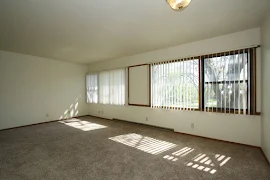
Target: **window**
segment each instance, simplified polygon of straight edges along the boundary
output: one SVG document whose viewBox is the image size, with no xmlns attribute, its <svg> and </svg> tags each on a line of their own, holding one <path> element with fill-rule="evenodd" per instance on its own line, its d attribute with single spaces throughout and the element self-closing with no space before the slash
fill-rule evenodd
<svg viewBox="0 0 270 180">
<path fill-rule="evenodd" d="M 124 105 L 125 103 L 125 69 L 116 69 L 118 70 L 104 71 L 99 73 L 99 103 L 106 104 L 120 105 Z"/>
<path fill-rule="evenodd" d="M 248 93 L 249 80 L 248 59 L 249 56 L 248 51 L 244 53 L 238 53 L 231 55 L 225 55 L 217 57 L 206 57 L 204 60 L 204 107 L 208 110 L 213 110 L 214 107 L 222 111 L 232 110 L 235 111 L 247 111 L 249 98 Z"/>
<path fill-rule="evenodd" d="M 153 64 L 151 67 L 152 76 L 151 80 L 152 84 L 152 107 L 172 108 L 176 108 L 185 109 L 185 108 L 192 109 L 199 109 L 199 59 L 187 59 L 187 60 L 159 63 Z"/>
<path fill-rule="evenodd" d="M 165 62 L 151 64 L 151 107 L 154 108 L 176 109 L 187 110 L 196 110 L 218 112 L 240 114 L 256 114 L 256 65 L 255 61 L 256 53 L 256 47 L 245 49 L 208 55 Z"/>
<path fill-rule="evenodd" d="M 87 96 L 87 103 L 97 103 L 98 101 L 98 75 L 96 74 L 91 74 L 86 76 L 86 80 Z"/>
<path fill-rule="evenodd" d="M 87 103 L 98 103 L 107 104 L 120 105 L 124 105 L 125 103 L 125 69 L 116 69 L 118 70 L 105 71 L 95 74 L 90 74 L 86 76 L 87 96 Z"/>
</svg>

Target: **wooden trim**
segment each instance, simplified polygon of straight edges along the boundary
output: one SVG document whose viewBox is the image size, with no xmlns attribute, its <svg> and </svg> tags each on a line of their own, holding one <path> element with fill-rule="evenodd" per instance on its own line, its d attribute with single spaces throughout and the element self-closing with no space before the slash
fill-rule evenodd
<svg viewBox="0 0 270 180">
<path fill-rule="evenodd" d="M 234 114 L 234 109 L 228 109 L 227 107 L 225 112 L 224 108 L 215 108 L 209 107 L 209 108 L 207 107 L 205 111 L 206 112 L 207 112 L 224 113 L 222 114 L 226 113 L 229 114 L 233 114 L 237 115 L 240 114 L 243 115 L 244 113 L 245 112 L 241 109 L 239 114 L 239 111 L 238 109 L 235 109 L 235 113 Z M 261 113 L 259 112 L 255 113 L 253 114 L 252 112 L 250 115 L 261 115 Z M 246 111 L 246 115 L 249 115 L 247 110 Z"/>
<path fill-rule="evenodd" d="M 263 150 L 261 149 L 263 148 L 260 148 L 262 153 L 268 164 L 269 166 L 270 164 L 270 159 L 269 161 Z"/>
<path fill-rule="evenodd" d="M 162 63 L 163 65 L 166 64 L 180 62 L 192 60 L 199 60 L 201 56 L 193 56 L 195 57 L 184 58 L 172 60 L 158 62 L 150 63 L 152 64 L 156 63 L 154 64 Z"/>
<path fill-rule="evenodd" d="M 259 115 L 260 117 L 261 113 L 262 112 L 256 112 L 255 115 Z"/>
<path fill-rule="evenodd" d="M 198 95 L 199 109 L 200 111 L 202 109 L 201 104 L 201 94 L 202 90 L 201 83 L 201 58 L 199 58 L 198 63 L 198 86 L 199 90 L 198 88 L 199 93 L 198 91 L 199 94 Z"/>
<path fill-rule="evenodd" d="M 216 53 L 209 54 L 203 55 L 202 55 L 204 58 L 209 57 L 211 58 L 216 57 L 226 56 L 230 55 L 234 55 L 236 51 L 237 52 L 240 52 L 240 54 L 247 53 L 248 53 L 250 49 L 255 49 L 260 47 L 260 45 L 257 46 L 248 48 L 240 49 L 233 50 Z"/>
<path fill-rule="evenodd" d="M 208 139 L 212 140 L 219 141 L 227 143 L 236 144 L 244 146 L 246 146 L 254 148 L 258 148 L 262 149 L 260 147 L 256 146 L 250 145 L 239 143 L 223 140 L 212 138 L 200 136 L 186 133 L 180 132 L 175 132 L 174 130 L 174 133 L 180 134 L 187 135 L 200 138 Z M 164 129 L 172 130 L 173 129 L 167 128 L 165 128 L 157 126 L 141 123 L 134 122 L 130 121 L 117 119 L 113 118 L 113 119 L 100 118 L 101 119 L 110 120 L 114 120 L 128 122 L 130 123 L 143 125 L 147 126 L 156 127 Z M 90 115 L 88 116 L 98 118 L 100 117 Z"/>
<path fill-rule="evenodd" d="M 128 103 L 129 106 L 139 106 L 146 107 L 150 107 L 150 105 L 137 104 L 132 104 Z"/>
<path fill-rule="evenodd" d="M 254 49 L 256 48 L 252 49 L 251 53 L 252 57 L 251 62 L 251 91 L 251 106 L 250 104 L 251 108 L 252 114 L 256 114 L 257 108 L 257 92 L 255 91 L 257 91 L 256 87 L 257 89 L 257 84 L 256 80 L 257 76 L 256 67 L 256 49 Z"/>
<path fill-rule="evenodd" d="M 248 99 L 250 98 L 250 111 L 250 115 L 261 115 L 257 113 L 256 112 L 256 48 L 261 47 L 259 46 L 255 47 L 254 47 L 231 51 L 212 54 L 202 56 L 202 62 L 201 66 L 202 71 L 201 75 L 203 76 L 204 69 L 203 64 L 204 58 L 210 58 L 223 56 L 230 55 L 241 54 L 246 53 L 250 53 L 250 61 L 248 61 L 250 68 L 249 73 L 250 79 L 249 77 L 250 82 L 246 81 L 250 86 L 250 90 L 249 88 L 250 93 L 250 97 L 249 98 L 248 93 L 247 94 L 247 101 L 249 101 Z M 204 111 L 204 109 L 208 112 L 215 112 L 222 113 L 222 109 L 218 108 L 210 107 L 211 108 L 206 108 L 204 104 L 204 85 L 207 84 L 213 84 L 211 83 L 220 84 L 226 84 L 230 82 L 231 81 L 211 82 L 204 82 L 203 78 L 201 83 L 203 83 L 202 88 L 202 101 L 199 103 L 202 103 L 202 111 Z M 223 112 L 225 113 L 239 114 L 238 110 L 236 110 L 236 113 L 230 109 L 225 108 L 227 109 Z M 244 81 L 243 80 L 233 81 L 234 82 L 238 82 L 243 83 Z M 241 110 L 240 114 L 244 114 L 242 110 Z"/>
<path fill-rule="evenodd" d="M 111 120 L 115 121 L 119 121 L 124 123 L 128 123 L 142 125 L 152 127 L 161 129 L 170 131 L 174 132 L 174 129 L 170 128 L 167 128 L 159 126 L 152 125 L 136 122 L 134 122 L 126 120 L 114 118 L 111 119 L 99 117 L 98 116 L 88 115 L 88 116 L 96 118 L 105 119 L 103 120 L 108 120 L 113 121 Z"/>
<path fill-rule="evenodd" d="M 151 73 L 150 64 L 138 64 L 140 65 L 129 66 L 128 69 L 128 105 L 131 106 L 137 106 L 150 107 L 151 105 Z M 130 68 L 137 67 L 140 66 L 148 66 L 149 71 L 148 69 L 149 76 L 148 74 L 149 78 L 148 76 L 149 80 L 147 81 L 149 81 L 148 85 L 149 91 L 148 93 L 149 99 L 148 105 L 144 104 L 133 104 L 129 102 L 130 98 L 130 84 L 129 86 L 130 80 Z"/>
<path fill-rule="evenodd" d="M 251 67 L 251 76 L 250 80 L 251 86 L 251 95 L 250 99 L 251 105 L 250 104 L 251 110 L 251 115 L 258 115 L 262 114 L 260 112 L 256 112 L 256 48 L 260 48 L 260 44 L 259 46 L 253 47 L 228 51 L 217 53 L 191 57 L 187 58 L 178 59 L 167 61 L 159 62 L 155 62 L 155 64 L 159 64 L 160 63 L 165 64 L 170 63 L 181 62 L 190 60 L 194 60 L 198 59 L 199 65 L 199 110 L 203 112 L 205 111 L 204 109 L 206 108 L 206 112 L 228 113 L 233 114 L 239 114 L 238 110 L 235 111 L 238 113 L 234 113 L 234 110 L 228 109 L 224 111 L 222 111 L 222 109 L 212 107 L 214 108 L 209 108 L 204 107 L 204 84 L 211 83 L 216 83 L 214 82 L 204 82 L 204 59 L 207 58 L 211 58 L 230 55 L 241 54 L 250 52 L 250 56 L 251 62 L 249 62 Z M 128 69 L 128 78 L 129 76 L 129 68 L 132 67 L 140 66 L 149 65 L 149 105 L 144 105 L 132 104 L 128 103 L 128 105 L 140 106 L 149 107 L 151 106 L 151 65 L 149 64 L 138 64 L 140 65 L 129 66 Z M 128 79 L 128 100 L 129 98 L 129 77 Z M 218 83 L 229 83 L 229 81 L 223 81 L 221 82 L 215 82 Z M 172 107 L 167 108 L 170 109 L 179 109 L 181 108 Z M 166 109 L 167 107 L 160 106 L 162 107 L 160 108 L 164 108 Z M 243 114 L 243 111 L 241 110 L 240 114 Z M 245 81 L 240 81 L 240 83 L 241 83 Z M 190 109 L 188 107 L 187 110 Z"/>
<path fill-rule="evenodd" d="M 185 112 L 185 110 L 189 112 L 190 111 L 200 111 L 200 109 L 198 108 L 186 108 L 174 107 L 160 106 L 153 106 L 154 109 L 160 109 L 167 110 L 165 109 L 170 110 L 184 110 Z"/>
<path fill-rule="evenodd" d="M 127 81 L 128 87 L 128 93 L 127 91 L 128 95 L 128 101 L 127 101 L 129 104 L 129 97 L 130 91 L 129 93 L 130 89 L 129 82 L 129 76 L 130 78 L 129 73 L 129 66 L 128 69 L 128 74 L 127 72 L 128 80 L 127 78 L 128 83 Z"/>
<path fill-rule="evenodd" d="M 107 120 L 112 120 L 114 119 L 110 119 L 96 116 L 92 115 L 86 115 L 89 117 L 97 118 Z"/>
<path fill-rule="evenodd" d="M 148 126 L 153 128 L 157 128 L 160 129 L 174 132 L 174 129 L 162 127 L 153 125 L 146 124 L 142 123 L 129 121 L 115 118 L 111 119 L 113 120 L 120 121 L 126 123 L 138 124 L 139 125 Z"/>
<path fill-rule="evenodd" d="M 204 82 L 204 84 L 228 84 L 233 82 L 242 83 L 246 83 L 249 81 L 247 80 L 230 80 L 226 81 L 218 81 Z"/>
<path fill-rule="evenodd" d="M 190 134 L 188 133 L 176 132 L 174 133 L 179 133 L 180 134 L 192 136 L 200 138 L 208 139 L 212 140 L 219 141 L 227 143 L 241 145 L 250 147 L 255 148 L 257 148 L 262 149 L 258 146 L 256 146 L 240 143 L 234 142 L 223 140 L 212 138 L 201 136 Z"/>
<path fill-rule="evenodd" d="M 90 117 L 101 118 L 99 119 L 109 120 L 113 120 L 120 121 L 125 123 L 129 123 L 143 125 L 147 126 L 152 127 L 158 128 L 166 130 L 174 131 L 174 133 L 178 133 L 179 134 L 191 136 L 199 138 L 207 139 L 211 140 L 218 141 L 226 143 L 234 144 L 238 145 L 245 146 L 253 148 L 257 148 L 260 149 L 260 150 L 268 163 L 270 166 L 270 162 L 267 158 L 261 147 L 251 145 L 240 143 L 239 143 L 228 141 L 212 138 L 206 137 L 195 135 L 190 134 L 181 132 L 175 132 L 174 129 L 159 127 L 160 126 L 155 126 L 147 124 L 140 123 L 124 120 L 118 119 L 112 118 L 114 119 L 108 119 L 95 116 L 89 115 Z"/>
<path fill-rule="evenodd" d="M 204 105 L 205 101 L 204 103 L 204 95 L 205 97 L 204 92 L 205 94 L 204 89 L 204 82 L 203 84 L 204 80 L 204 72 L 203 74 L 204 70 L 204 57 L 200 57 L 200 78 L 201 76 L 200 80 L 199 84 L 200 82 L 200 89 L 199 87 L 200 94 L 200 98 L 199 102 L 200 110 L 203 111 L 204 111 L 204 107 L 205 109 Z"/>
<path fill-rule="evenodd" d="M 152 76 L 151 71 L 151 66 L 152 65 L 148 64 L 149 68 L 148 66 L 149 70 L 149 106 L 151 106 L 152 98 L 152 93 L 151 92 L 152 88 L 152 84 L 151 80 Z"/>
<path fill-rule="evenodd" d="M 138 65 L 128 66 L 128 68 L 136 67 L 141 66 L 150 65 L 148 64 L 140 64 Z"/>
<path fill-rule="evenodd" d="M 19 126 L 10 128 L 2 129 L 0 131 L 2 131 L 14 129 L 21 128 L 25 127 L 38 125 L 50 123 L 55 122 L 66 120 L 69 120 L 67 119 L 62 119 L 60 120 L 54 120 L 43 122 L 37 123 L 26 125 Z M 70 118 L 69 119 L 75 118 L 79 118 L 88 116 L 90 115 L 86 115 L 82 116 L 78 116 Z"/>
</svg>

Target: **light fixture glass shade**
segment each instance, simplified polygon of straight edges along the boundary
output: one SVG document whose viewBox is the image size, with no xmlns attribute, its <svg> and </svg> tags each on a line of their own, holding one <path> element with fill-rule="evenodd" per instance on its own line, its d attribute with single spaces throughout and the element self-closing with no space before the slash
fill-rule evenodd
<svg viewBox="0 0 270 180">
<path fill-rule="evenodd" d="M 182 10 L 184 9 L 190 4 L 191 0 L 166 0 L 171 7 L 172 9 L 177 10 Z"/>
</svg>

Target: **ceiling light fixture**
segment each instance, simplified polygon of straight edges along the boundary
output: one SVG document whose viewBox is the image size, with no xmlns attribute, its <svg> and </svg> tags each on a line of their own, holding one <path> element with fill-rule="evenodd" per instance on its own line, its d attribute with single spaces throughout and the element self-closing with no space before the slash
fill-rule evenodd
<svg viewBox="0 0 270 180">
<path fill-rule="evenodd" d="M 175 10 L 180 11 L 184 9 L 190 4 L 191 0 L 166 0 L 173 10 Z"/>
</svg>

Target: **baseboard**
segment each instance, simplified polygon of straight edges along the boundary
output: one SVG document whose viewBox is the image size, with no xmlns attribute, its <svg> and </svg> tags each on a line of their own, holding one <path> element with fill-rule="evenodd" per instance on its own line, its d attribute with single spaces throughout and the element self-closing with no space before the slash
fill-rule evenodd
<svg viewBox="0 0 270 180">
<path fill-rule="evenodd" d="M 174 131 L 173 129 L 169 128 L 167 128 L 159 126 L 151 125 L 142 123 L 129 121 L 121 119 L 115 118 L 110 119 L 106 118 L 99 117 L 97 116 L 90 115 L 88 116 L 101 119 L 108 120 L 120 121 L 122 122 L 136 124 L 148 126 L 161 129 L 170 131 Z"/>
<path fill-rule="evenodd" d="M 92 115 L 88 115 L 88 116 L 101 119 L 108 120 L 112 120 L 112 119 L 100 117 Z"/>
<path fill-rule="evenodd" d="M 89 116 L 102 119 L 109 120 L 115 120 L 125 122 L 131 123 L 144 125 L 154 127 L 163 129 L 173 131 L 176 133 L 192 136 L 201 138 L 208 139 L 212 140 L 225 142 L 228 143 L 241 145 L 250 147 L 254 148 L 258 148 L 262 149 L 260 148 L 262 147 L 256 146 L 240 143 L 234 142 L 223 140 L 212 138 L 201 136 L 191 134 L 180 132 L 175 132 L 174 129 L 166 128 L 158 126 L 151 125 L 142 123 L 135 122 L 123 120 L 115 118 L 111 119 L 108 119 L 95 116 L 89 115 Z"/>
<path fill-rule="evenodd" d="M 123 122 L 137 124 L 147 126 L 156 128 L 165 130 L 169 131 L 173 131 L 174 133 L 174 129 L 162 127 L 160 126 L 151 125 L 137 122 L 133 122 L 125 120 L 113 118 L 112 120 L 121 121 Z"/>
<path fill-rule="evenodd" d="M 141 123 L 129 121 L 113 118 L 114 119 L 109 119 L 95 116 L 89 115 L 84 115 L 82 116 L 78 116 L 70 118 L 70 119 L 75 118 L 80 118 L 88 116 L 96 118 L 108 120 L 121 121 L 123 122 L 136 124 L 148 126 L 152 127 L 166 130 L 173 131 L 173 129 L 161 127 L 159 126 L 152 125 Z M 209 139 L 217 141 L 220 141 L 228 143 L 236 144 L 240 145 L 247 146 L 255 148 L 259 148 L 260 149 L 262 153 L 269 165 L 270 165 L 270 163 L 267 157 L 263 151 L 261 147 L 255 146 L 239 143 L 233 142 L 222 140 L 211 138 L 195 135 L 190 134 L 186 133 L 178 132 L 174 132 L 177 133 L 192 136 L 202 138 Z M 15 127 L 10 128 L 2 129 L 0 131 L 4 131 L 7 130 L 20 128 L 25 127 L 38 125 L 43 124 L 54 122 L 61 121 L 59 120 L 53 120 L 51 121 L 42 122 L 28 125 L 27 125 Z"/>
<path fill-rule="evenodd" d="M 50 120 L 52 121 L 48 121 L 37 123 L 26 125 L 13 127 L 11 128 L 0 129 L 0 131 L 2 131 L 14 129 L 25 127 L 38 125 L 43 124 L 55 122 L 60 121 L 62 120 Z M 89 115 L 84 115 L 82 116 L 78 116 L 70 118 L 69 119 L 75 118 L 79 118 L 84 117 Z"/>
<path fill-rule="evenodd" d="M 262 149 L 261 147 L 261 151 L 263 155 L 270 166 L 270 159 L 269 161 L 266 155 Z"/>
<path fill-rule="evenodd" d="M 202 136 L 196 135 L 185 133 L 179 132 L 175 132 L 177 133 L 187 135 L 201 138 L 213 140 L 218 141 L 224 142 L 228 143 L 241 145 L 246 146 L 248 146 L 254 148 L 260 148 L 261 150 L 261 147 L 257 146 L 251 145 L 240 143 L 234 142 L 223 140 L 212 138 Z"/>
</svg>

